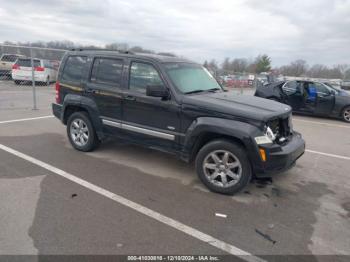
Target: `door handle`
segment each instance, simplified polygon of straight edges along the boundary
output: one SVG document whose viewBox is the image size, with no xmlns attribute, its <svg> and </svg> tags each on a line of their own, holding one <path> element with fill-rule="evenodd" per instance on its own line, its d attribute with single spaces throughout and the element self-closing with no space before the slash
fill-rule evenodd
<svg viewBox="0 0 350 262">
<path fill-rule="evenodd" d="M 131 95 L 126 95 L 125 94 L 124 99 L 131 101 L 135 101 L 136 99 L 137 98 Z"/>
</svg>

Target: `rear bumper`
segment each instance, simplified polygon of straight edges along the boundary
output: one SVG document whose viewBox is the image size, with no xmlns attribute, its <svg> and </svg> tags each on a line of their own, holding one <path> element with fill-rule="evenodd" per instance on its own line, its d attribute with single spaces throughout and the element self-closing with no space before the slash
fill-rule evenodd
<svg viewBox="0 0 350 262">
<path fill-rule="evenodd" d="M 280 173 L 289 169 L 294 166 L 297 160 L 304 154 L 305 150 L 305 142 L 299 133 L 295 132 L 294 133 L 290 140 L 287 144 L 283 145 L 277 145 L 261 146 L 259 147 L 265 149 L 266 154 L 267 158 L 266 162 L 260 161 L 260 164 L 254 166 L 255 175 L 258 177 L 268 177 L 276 173 Z"/>
<path fill-rule="evenodd" d="M 63 106 L 59 104 L 53 103 L 52 102 L 52 107 L 53 115 L 57 118 L 62 121 L 63 118 L 62 113 L 63 112 L 62 108 Z"/>
<path fill-rule="evenodd" d="M 29 74 L 17 73 L 13 73 L 12 71 L 12 78 L 13 80 L 26 81 L 32 81 L 32 77 L 31 73 Z M 34 81 L 41 82 L 46 82 L 47 78 L 47 75 L 35 73 L 34 76 Z"/>
</svg>

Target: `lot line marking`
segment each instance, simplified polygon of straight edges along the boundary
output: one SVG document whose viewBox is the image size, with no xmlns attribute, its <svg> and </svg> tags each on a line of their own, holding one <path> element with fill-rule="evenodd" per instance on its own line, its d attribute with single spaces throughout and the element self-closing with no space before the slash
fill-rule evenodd
<svg viewBox="0 0 350 262">
<path fill-rule="evenodd" d="M 0 144 L 0 149 L 45 169 L 69 180 L 114 201 L 149 217 L 175 229 L 217 248 L 232 255 L 238 256 L 245 261 L 254 262 L 266 262 L 266 261 L 234 246 L 230 244 L 215 238 L 196 229 L 186 225 L 178 221 L 164 215 L 123 197 L 75 176 L 58 168 L 13 149 L 4 145 Z"/>
<path fill-rule="evenodd" d="M 29 121 L 41 119 L 51 118 L 55 117 L 52 115 L 47 115 L 49 116 L 45 116 L 30 118 L 18 119 L 12 120 L 0 121 L 0 124 L 4 124 L 18 122 Z"/>
<path fill-rule="evenodd" d="M 340 125 L 327 123 L 315 121 L 304 120 L 295 118 L 293 118 L 293 121 L 309 123 L 322 125 L 331 127 L 335 127 L 348 128 L 350 129 L 350 126 Z"/>
<path fill-rule="evenodd" d="M 326 153 L 317 151 L 310 150 L 306 149 L 305 151 L 311 153 L 318 154 L 331 157 L 337 158 L 341 159 L 350 160 L 350 157 L 338 155 Z"/>
</svg>

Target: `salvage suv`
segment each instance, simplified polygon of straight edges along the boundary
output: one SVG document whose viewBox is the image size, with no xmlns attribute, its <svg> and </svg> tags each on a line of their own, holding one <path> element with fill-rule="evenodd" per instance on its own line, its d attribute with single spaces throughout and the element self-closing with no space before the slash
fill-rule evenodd
<svg viewBox="0 0 350 262">
<path fill-rule="evenodd" d="M 225 91 L 205 68 L 200 65 L 181 58 L 125 52 L 101 50 L 79 50 L 68 51 L 62 60 L 56 85 L 56 102 L 52 106 L 54 115 L 67 126 L 67 134 L 70 142 L 75 149 L 86 152 L 95 149 L 97 145 L 107 137 L 113 136 L 126 141 L 173 154 L 188 162 L 194 161 L 197 173 L 201 181 L 212 191 L 225 194 L 233 194 L 243 189 L 253 177 L 265 177 L 289 169 L 304 152 L 305 144 L 300 134 L 293 130 L 290 107 L 281 103 L 252 96 L 237 95 Z"/>
</svg>

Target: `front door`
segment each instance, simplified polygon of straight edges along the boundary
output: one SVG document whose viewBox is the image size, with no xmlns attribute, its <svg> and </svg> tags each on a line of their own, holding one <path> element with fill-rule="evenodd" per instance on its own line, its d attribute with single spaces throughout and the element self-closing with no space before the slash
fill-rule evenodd
<svg viewBox="0 0 350 262">
<path fill-rule="evenodd" d="M 334 93 L 332 93 L 330 89 L 323 84 L 321 83 L 316 83 L 318 82 L 314 83 L 316 89 L 317 95 L 316 105 L 315 112 L 317 114 L 323 115 L 327 115 L 331 113 L 333 109 L 335 102 L 335 97 Z"/>
<path fill-rule="evenodd" d="M 146 86 L 151 85 L 165 86 L 163 88 L 169 88 L 162 77 L 159 70 L 155 65 L 146 61 L 136 60 L 131 60 L 129 67 L 128 88 L 123 97 L 123 130 L 128 131 L 128 135 L 138 142 L 163 149 L 167 151 L 174 151 L 178 139 L 180 128 L 180 107 L 171 95 L 168 99 L 156 97 L 151 97 L 146 95 Z"/>
</svg>

